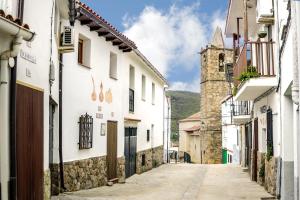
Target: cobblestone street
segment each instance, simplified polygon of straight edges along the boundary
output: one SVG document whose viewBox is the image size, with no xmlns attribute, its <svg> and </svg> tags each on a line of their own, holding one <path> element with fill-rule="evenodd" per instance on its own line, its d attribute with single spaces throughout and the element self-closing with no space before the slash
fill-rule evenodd
<svg viewBox="0 0 300 200">
<path fill-rule="evenodd" d="M 264 189 L 255 182 L 251 182 L 247 173 L 243 172 L 240 167 L 229 165 L 207 165 L 185 164 L 171 164 L 169 165 L 164 165 L 151 171 L 145 173 L 141 175 L 135 175 L 128 179 L 127 179 L 125 184 L 117 184 L 111 187 L 102 187 L 94 189 L 67 194 L 59 197 L 54 197 L 53 200 L 138 200 L 220 200 L 238 200 L 242 199 L 255 200 L 265 197 L 271 197 Z"/>
</svg>

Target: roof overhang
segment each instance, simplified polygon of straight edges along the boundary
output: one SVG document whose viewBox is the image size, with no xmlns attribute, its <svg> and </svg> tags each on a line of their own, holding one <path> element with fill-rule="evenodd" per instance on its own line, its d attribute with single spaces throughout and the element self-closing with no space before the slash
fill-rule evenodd
<svg viewBox="0 0 300 200">
<path fill-rule="evenodd" d="M 240 19 L 239 22 L 239 31 L 240 35 L 242 35 L 244 31 L 244 19 L 243 21 L 244 15 L 244 1 L 240 0 L 229 0 L 228 10 L 225 28 L 225 33 L 226 37 L 232 37 L 233 34 L 237 34 L 238 33 L 237 24 L 237 20 Z M 248 4 L 248 10 L 247 8 L 248 14 L 248 28 L 249 36 L 251 37 L 255 37 L 257 31 L 258 25 L 256 22 L 256 0 L 249 0 L 247 6 Z"/>
<path fill-rule="evenodd" d="M 252 101 L 254 100 L 272 88 L 277 86 L 277 78 L 275 77 L 261 77 L 257 78 L 251 78 L 250 80 L 246 81 L 240 86 L 236 95 L 234 98 L 234 101 Z"/>
<path fill-rule="evenodd" d="M 91 32 L 92 31 L 97 32 L 99 37 L 105 37 L 106 41 L 111 42 L 114 46 L 118 46 L 121 51 L 126 52 L 130 52 L 135 49 L 137 49 L 137 47 L 134 42 L 130 40 L 104 19 L 90 8 L 86 5 L 80 2 L 77 2 L 78 5 L 77 10 L 78 14 L 79 12 L 79 17 L 76 18 L 81 22 L 81 25 L 85 25 L 89 27 Z"/>
</svg>

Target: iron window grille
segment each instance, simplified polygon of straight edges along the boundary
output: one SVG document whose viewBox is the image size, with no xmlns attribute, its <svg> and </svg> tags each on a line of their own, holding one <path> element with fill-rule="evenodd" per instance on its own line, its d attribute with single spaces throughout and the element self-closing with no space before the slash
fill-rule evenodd
<svg viewBox="0 0 300 200">
<path fill-rule="evenodd" d="M 130 112 L 134 112 L 134 90 L 133 89 L 129 89 L 129 110 Z"/>
<path fill-rule="evenodd" d="M 93 120 L 92 116 L 91 116 L 86 113 L 85 115 L 81 115 L 79 119 L 79 149 L 88 149 L 92 148 L 93 140 Z"/>
</svg>

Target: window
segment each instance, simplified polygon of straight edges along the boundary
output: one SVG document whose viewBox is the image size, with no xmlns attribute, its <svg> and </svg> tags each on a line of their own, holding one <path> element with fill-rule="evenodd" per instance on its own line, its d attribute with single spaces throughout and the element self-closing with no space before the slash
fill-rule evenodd
<svg viewBox="0 0 300 200">
<path fill-rule="evenodd" d="M 134 90 L 135 88 L 135 68 L 131 66 L 130 65 L 130 70 L 129 74 L 130 80 L 129 87 Z"/>
<path fill-rule="evenodd" d="M 224 72 L 225 70 L 225 62 L 224 64 L 225 59 L 225 55 L 226 54 L 223 53 L 219 54 L 219 72 Z"/>
<path fill-rule="evenodd" d="M 155 85 L 156 84 L 152 83 L 152 103 L 154 106 L 155 102 Z"/>
<path fill-rule="evenodd" d="M 78 46 L 78 62 L 79 64 L 83 64 L 83 40 L 81 39 L 79 39 Z"/>
<path fill-rule="evenodd" d="M 110 72 L 110 78 L 115 79 L 117 79 L 117 56 L 116 54 L 111 52 L 110 55 L 110 69 L 109 74 Z"/>
<path fill-rule="evenodd" d="M 91 40 L 86 37 L 80 34 L 79 33 L 78 46 L 78 64 L 79 64 L 86 67 L 90 68 L 90 63 L 91 45 Z"/>
<path fill-rule="evenodd" d="M 151 141 L 150 140 L 150 130 L 147 130 L 147 142 Z"/>
<path fill-rule="evenodd" d="M 93 120 L 92 116 L 91 116 L 86 113 L 85 115 L 81 115 L 79 119 L 79 149 L 88 149 L 92 148 L 93 132 Z"/>
<path fill-rule="evenodd" d="M 145 166 L 146 162 L 146 159 L 145 154 L 142 154 L 142 166 Z"/>
<path fill-rule="evenodd" d="M 134 112 L 134 90 L 133 89 L 129 89 L 129 112 Z"/>
<path fill-rule="evenodd" d="M 146 78 L 143 74 L 142 77 L 142 100 L 144 100 L 145 102 L 146 98 Z"/>
</svg>

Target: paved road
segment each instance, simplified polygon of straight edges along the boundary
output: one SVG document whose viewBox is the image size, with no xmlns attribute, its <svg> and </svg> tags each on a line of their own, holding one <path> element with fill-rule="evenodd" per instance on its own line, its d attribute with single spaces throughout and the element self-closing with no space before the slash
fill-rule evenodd
<svg viewBox="0 0 300 200">
<path fill-rule="evenodd" d="M 128 179 L 127 179 L 125 184 L 117 184 L 111 187 L 102 187 L 94 189 L 67 194 L 53 199 L 54 200 L 137 200 L 240 200 L 244 199 L 251 200 L 258 200 L 262 197 L 270 197 L 270 195 L 264 191 L 264 189 L 255 183 L 250 181 L 247 173 L 244 173 L 240 167 L 229 165 L 206 165 L 184 164 L 172 164 L 168 165 L 164 165 L 158 168 L 152 170 L 141 175 L 135 175 Z"/>
</svg>

